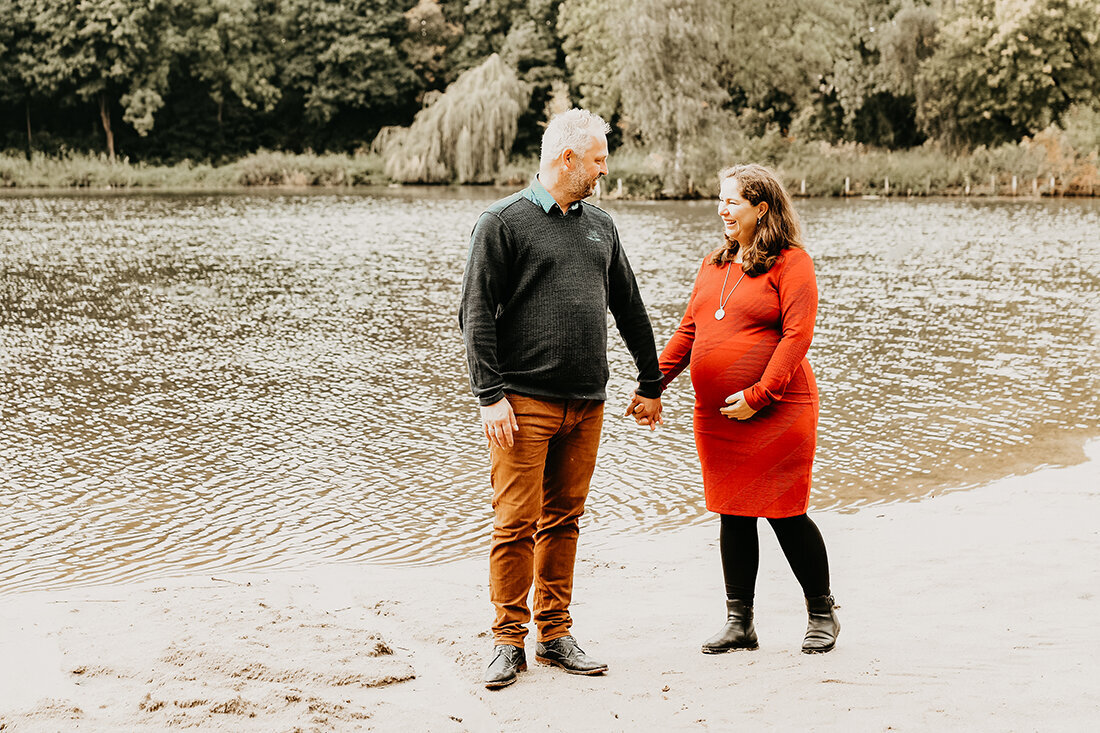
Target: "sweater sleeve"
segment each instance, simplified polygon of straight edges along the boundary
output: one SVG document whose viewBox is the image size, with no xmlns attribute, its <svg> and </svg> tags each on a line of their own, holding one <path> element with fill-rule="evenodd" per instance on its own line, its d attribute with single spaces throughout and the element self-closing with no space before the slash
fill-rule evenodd
<svg viewBox="0 0 1100 733">
<path fill-rule="evenodd" d="M 615 232 L 611 259 L 608 274 L 608 306 L 615 319 L 616 325 L 639 371 L 637 394 L 649 398 L 658 398 L 662 391 L 662 375 L 658 365 L 658 360 L 652 327 L 638 288 L 635 276 Z"/>
<path fill-rule="evenodd" d="M 510 258 L 509 239 L 506 224 L 496 215 L 486 211 L 479 219 L 472 232 L 467 264 L 463 281 L 459 312 L 459 326 L 464 339 L 470 380 L 472 391 L 482 406 L 493 404 L 504 397 L 504 383 L 499 366 L 496 319 L 498 311 L 504 301 Z"/>
<path fill-rule="evenodd" d="M 697 275 L 685 313 L 678 327 L 666 345 L 660 357 L 659 366 L 663 374 L 662 389 L 666 388 L 689 364 L 695 336 L 694 304 L 699 285 L 699 279 L 705 266 L 705 262 Z"/>
<path fill-rule="evenodd" d="M 805 357 L 812 341 L 818 302 L 818 294 L 812 259 L 801 249 L 791 249 L 786 252 L 777 274 L 776 285 L 779 297 L 781 326 L 781 337 L 768 363 L 760 380 L 745 391 L 745 400 L 751 409 L 758 410 L 771 403 L 781 399 L 790 380 Z"/>
</svg>

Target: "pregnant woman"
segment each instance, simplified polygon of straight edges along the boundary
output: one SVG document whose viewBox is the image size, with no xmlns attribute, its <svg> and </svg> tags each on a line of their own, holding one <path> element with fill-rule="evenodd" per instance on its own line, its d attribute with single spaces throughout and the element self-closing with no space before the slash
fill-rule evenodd
<svg viewBox="0 0 1100 733">
<path fill-rule="evenodd" d="M 807 514 L 819 408 L 815 378 L 806 357 L 813 335 L 817 305 L 817 291 L 813 263 L 801 245 L 799 224 L 788 194 L 771 171 L 759 165 L 741 165 L 721 171 L 718 212 L 724 224 L 726 243 L 702 262 L 683 320 L 664 350 L 660 363 L 666 387 L 688 365 L 695 393 L 694 434 L 702 470 L 707 509 L 721 515 L 720 545 L 726 592 L 727 623 L 701 647 L 705 654 L 759 647 L 753 623 L 754 592 L 759 560 L 757 517 L 767 518 L 805 595 L 810 620 L 801 651 L 809 654 L 832 651 L 840 628 L 830 590 L 827 552 L 818 528 Z M 648 424 L 634 402 L 627 413 Z"/>
</svg>

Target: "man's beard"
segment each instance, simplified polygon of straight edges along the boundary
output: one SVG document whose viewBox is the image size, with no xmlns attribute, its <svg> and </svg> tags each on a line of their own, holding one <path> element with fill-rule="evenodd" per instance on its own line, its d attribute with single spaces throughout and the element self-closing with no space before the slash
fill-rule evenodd
<svg viewBox="0 0 1100 733">
<path fill-rule="evenodd" d="M 580 200 L 591 196 L 595 191 L 599 178 L 589 179 L 583 169 L 579 168 L 571 172 L 566 180 L 566 187 L 571 197 Z"/>
</svg>

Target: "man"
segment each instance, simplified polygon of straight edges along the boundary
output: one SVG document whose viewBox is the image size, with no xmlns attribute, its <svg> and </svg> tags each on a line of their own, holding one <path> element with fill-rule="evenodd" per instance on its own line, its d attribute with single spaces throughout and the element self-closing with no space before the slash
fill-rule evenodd
<svg viewBox="0 0 1100 733">
<path fill-rule="evenodd" d="M 608 667 L 585 654 L 571 634 L 570 604 L 579 524 L 597 454 L 608 375 L 606 314 L 609 308 L 638 368 L 640 377 L 632 417 L 652 428 L 661 421 L 661 376 L 650 322 L 611 216 L 582 200 L 593 193 L 600 177 L 607 174 L 609 125 L 587 110 L 573 109 L 554 118 L 544 132 L 539 172 L 528 188 L 494 203 L 482 214 L 473 231 L 463 286 L 459 319 L 466 346 L 472 391 L 480 402 L 483 427 L 490 446 L 494 525 L 490 552 L 491 598 L 495 608 L 494 655 L 485 676 L 486 688 L 507 687 L 526 666 L 524 642 L 531 613 L 526 600 L 534 581 L 534 618 L 537 628 L 536 660 L 576 674 L 601 674 Z"/>
</svg>

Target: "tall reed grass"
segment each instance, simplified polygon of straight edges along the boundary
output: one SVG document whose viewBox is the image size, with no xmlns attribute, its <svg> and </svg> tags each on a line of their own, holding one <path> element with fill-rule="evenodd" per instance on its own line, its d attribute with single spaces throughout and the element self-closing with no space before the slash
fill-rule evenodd
<svg viewBox="0 0 1100 733">
<path fill-rule="evenodd" d="M 1100 196 L 1100 110 L 1074 110 L 1062 127 L 1054 126 L 1018 143 L 960 153 L 932 145 L 896 152 L 853 144 L 835 144 L 787 138 L 774 131 L 752 138 L 734 133 L 717 138 L 693 141 L 685 190 L 669 190 L 672 162 L 638 147 L 624 146 L 611 153 L 609 180 L 603 183 L 603 195 L 642 198 L 712 196 L 717 187 L 717 170 L 733 163 L 759 162 L 776 168 L 792 193 L 813 196 L 843 196 L 1012 195 L 1012 177 L 1016 178 L 1016 195 Z M 0 187 L 35 188 L 123 188 L 212 189 L 259 186 L 355 186 L 393 183 L 384 173 L 385 162 L 380 152 L 305 154 L 260 151 L 223 166 L 185 162 L 164 166 L 121 160 L 112 164 L 105 156 L 67 151 L 59 156 L 36 155 L 30 162 L 17 153 L 0 154 Z M 524 185 L 537 170 L 538 162 L 534 156 L 513 158 L 503 163 L 491 181 L 513 187 Z"/>
<path fill-rule="evenodd" d="M 759 137 L 747 137 L 733 131 L 716 139 L 693 140 L 692 165 L 686 189 L 670 190 L 672 162 L 637 148 L 626 147 L 612 153 L 610 190 L 617 191 L 620 178 L 625 197 L 648 198 L 714 195 L 718 169 L 737 163 L 756 162 L 775 167 L 792 193 L 813 196 L 875 195 L 906 196 L 949 195 L 1013 195 L 1012 180 L 1016 179 L 1015 195 L 1100 196 L 1100 110 L 1078 109 L 1071 112 L 1061 127 L 1053 126 L 1017 143 L 959 153 L 933 144 L 907 150 L 891 151 L 851 143 L 837 144 L 784 137 L 774 130 Z"/>
<path fill-rule="evenodd" d="M 153 165 L 121 159 L 113 163 L 104 155 L 67 151 L 59 156 L 36 155 L 29 161 L 22 155 L 0 154 L 0 187 L 30 188 L 163 189 L 212 189 L 259 186 L 349 186 L 387 183 L 380 156 L 368 153 L 352 155 L 331 153 L 321 154 L 260 151 L 225 165 L 215 166 L 184 161 L 173 165 Z"/>
</svg>

